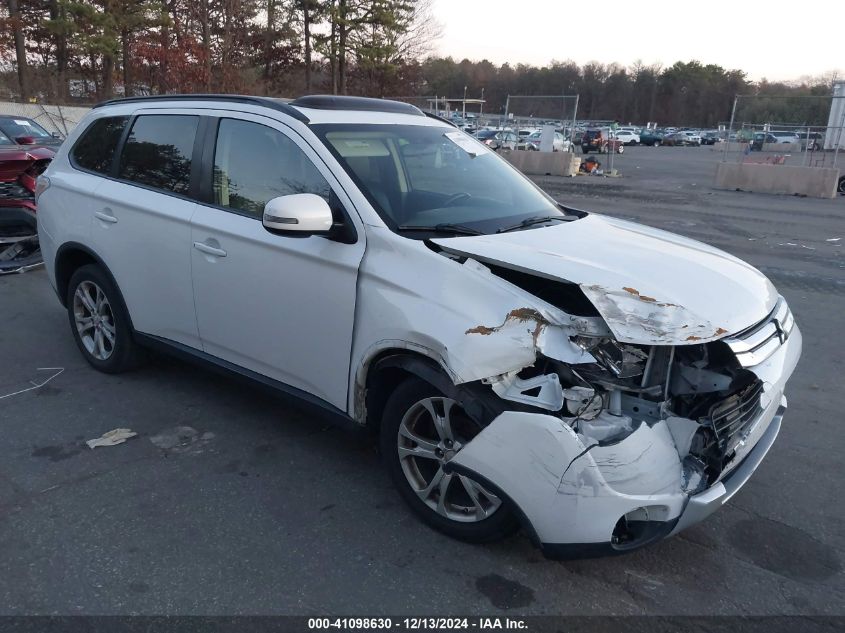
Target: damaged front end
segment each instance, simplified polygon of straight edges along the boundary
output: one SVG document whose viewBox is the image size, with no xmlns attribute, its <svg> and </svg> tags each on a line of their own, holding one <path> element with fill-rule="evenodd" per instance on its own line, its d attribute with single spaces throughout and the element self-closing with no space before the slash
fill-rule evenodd
<svg viewBox="0 0 845 633">
<path fill-rule="evenodd" d="M 0 274 L 24 272 L 40 265 L 43 262 L 38 240 L 36 214 L 36 180 L 46 169 L 55 154 L 53 150 L 46 148 L 34 148 L 26 150 L 16 148 L 0 151 Z"/>
<path fill-rule="evenodd" d="M 699 343 L 696 336 L 673 345 L 620 342 L 614 335 L 572 334 L 563 342 L 551 334 L 559 328 L 534 320 L 526 326 L 540 351 L 533 365 L 482 380 L 501 398 L 513 403 L 513 410 L 499 416 L 453 459 L 452 467 L 495 483 L 529 520 L 545 552 L 552 555 L 587 555 L 625 551 L 651 543 L 714 511 L 746 481 L 775 438 L 785 404 L 782 390 L 800 355 L 801 337 L 785 301 L 781 297 L 770 314 L 757 325 L 733 336 Z M 590 317 L 589 307 L 581 306 L 581 313 Z M 485 334 L 482 328 L 466 334 Z"/>
</svg>

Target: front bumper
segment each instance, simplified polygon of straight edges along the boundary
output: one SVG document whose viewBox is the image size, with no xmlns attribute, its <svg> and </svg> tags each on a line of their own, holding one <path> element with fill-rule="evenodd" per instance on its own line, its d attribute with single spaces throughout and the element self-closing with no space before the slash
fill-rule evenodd
<svg viewBox="0 0 845 633">
<path fill-rule="evenodd" d="M 551 557 L 581 557 L 625 552 L 652 543 L 700 521 L 723 505 L 743 486 L 771 448 L 779 432 L 787 402 L 782 391 L 800 356 L 802 340 L 797 326 L 784 344 L 761 365 L 749 368 L 764 382 L 762 409 L 720 480 L 704 491 L 692 496 L 682 490 L 682 462 L 666 419 L 650 425 L 643 423 L 632 433 L 614 445 L 598 446 L 553 415 L 509 411 L 501 414 L 454 457 L 449 468 L 476 477 L 504 495 L 521 514 L 545 554 Z M 638 524 L 637 537 L 620 544 L 614 532 L 623 517 Z"/>
</svg>

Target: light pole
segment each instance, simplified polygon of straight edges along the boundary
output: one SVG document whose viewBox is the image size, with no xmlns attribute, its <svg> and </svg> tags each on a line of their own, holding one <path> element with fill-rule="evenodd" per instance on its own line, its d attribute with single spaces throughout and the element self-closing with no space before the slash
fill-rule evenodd
<svg viewBox="0 0 845 633">
<path fill-rule="evenodd" d="M 465 122 L 466 116 L 466 100 L 467 86 L 465 85 L 464 87 L 463 102 L 462 117 Z"/>
<path fill-rule="evenodd" d="M 481 100 L 480 105 L 479 120 L 479 124 L 481 118 L 483 114 L 484 96 L 484 88 L 482 88 L 481 91 Z"/>
</svg>

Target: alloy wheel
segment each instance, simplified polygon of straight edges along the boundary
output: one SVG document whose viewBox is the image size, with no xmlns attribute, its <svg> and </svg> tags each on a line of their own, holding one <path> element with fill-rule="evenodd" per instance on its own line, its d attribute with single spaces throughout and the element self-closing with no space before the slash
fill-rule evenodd
<svg viewBox="0 0 845 633">
<path fill-rule="evenodd" d="M 443 397 L 427 397 L 411 406 L 402 418 L 397 435 L 397 447 L 401 468 L 411 488 L 424 503 L 438 514 L 453 521 L 469 523 L 482 521 L 495 513 L 502 505 L 501 499 L 467 476 L 456 473 L 445 473 L 444 467 L 481 429 L 464 413 L 454 400 Z"/>
<path fill-rule="evenodd" d="M 116 332 L 115 321 L 111 306 L 103 290 L 94 281 L 86 280 L 78 285 L 73 297 L 73 309 L 74 321 L 81 341 L 87 352 L 96 359 L 102 361 L 108 360 L 114 351 L 116 339 Z"/>
</svg>

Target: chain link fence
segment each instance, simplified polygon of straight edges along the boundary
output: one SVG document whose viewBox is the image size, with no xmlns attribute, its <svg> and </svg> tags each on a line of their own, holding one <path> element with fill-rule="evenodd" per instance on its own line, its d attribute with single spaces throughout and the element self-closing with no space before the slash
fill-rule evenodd
<svg viewBox="0 0 845 633">
<path fill-rule="evenodd" d="M 841 155 L 845 149 L 845 95 L 834 95 L 824 96 L 801 96 L 741 95 L 736 97 L 731 118 L 723 134 L 723 142 L 714 146 L 714 150 L 722 152 L 722 162 L 777 164 L 809 167 L 832 168 L 842 168 L 844 160 Z"/>
</svg>

